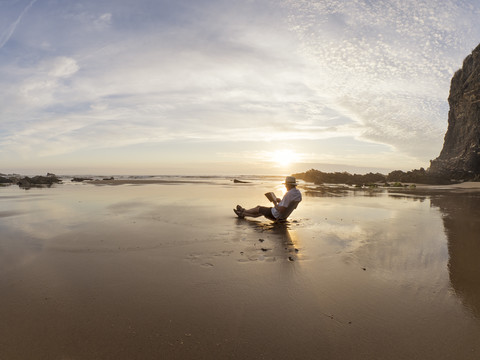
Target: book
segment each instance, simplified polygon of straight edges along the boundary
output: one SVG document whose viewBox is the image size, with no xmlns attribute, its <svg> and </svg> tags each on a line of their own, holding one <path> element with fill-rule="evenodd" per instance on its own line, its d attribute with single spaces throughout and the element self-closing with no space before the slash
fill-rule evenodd
<svg viewBox="0 0 480 360">
<path fill-rule="evenodd" d="M 277 204 L 277 199 L 276 195 L 272 192 L 269 192 L 265 193 L 265 195 L 269 201 L 274 202 L 272 203 Z"/>
</svg>

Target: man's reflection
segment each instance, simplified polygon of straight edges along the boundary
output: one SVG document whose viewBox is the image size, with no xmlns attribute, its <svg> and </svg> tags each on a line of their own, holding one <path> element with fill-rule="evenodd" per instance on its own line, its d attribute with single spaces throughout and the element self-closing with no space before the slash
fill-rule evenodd
<svg viewBox="0 0 480 360">
<path fill-rule="evenodd" d="M 261 254 L 265 258 L 273 260 L 286 259 L 291 262 L 299 259 L 299 241 L 295 231 L 291 229 L 292 225 L 292 222 L 276 223 L 269 223 L 253 220 L 239 220 L 239 224 L 246 224 L 250 227 L 254 228 L 259 235 L 258 244 L 255 244 L 254 248 L 247 249 L 246 252 L 250 252 L 250 259 L 258 259 L 258 254 Z M 260 248 L 261 252 L 258 251 Z"/>
</svg>

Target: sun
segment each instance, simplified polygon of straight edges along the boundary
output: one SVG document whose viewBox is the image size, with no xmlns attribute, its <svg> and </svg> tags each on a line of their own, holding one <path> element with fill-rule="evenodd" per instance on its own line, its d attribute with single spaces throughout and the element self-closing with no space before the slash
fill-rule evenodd
<svg viewBox="0 0 480 360">
<path fill-rule="evenodd" d="M 271 153 L 271 161 L 275 163 L 279 166 L 288 166 L 297 160 L 297 155 L 294 151 L 286 149 L 282 150 L 277 150 Z"/>
</svg>

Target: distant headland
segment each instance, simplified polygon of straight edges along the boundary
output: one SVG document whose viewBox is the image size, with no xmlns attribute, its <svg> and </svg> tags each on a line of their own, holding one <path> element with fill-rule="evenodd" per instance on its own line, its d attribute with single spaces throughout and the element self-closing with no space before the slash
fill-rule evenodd
<svg viewBox="0 0 480 360">
<path fill-rule="evenodd" d="M 443 185 L 453 183 L 448 179 L 444 178 L 435 174 L 431 174 L 423 168 L 418 169 L 405 172 L 398 170 L 393 171 L 387 175 L 379 173 L 355 174 L 351 174 L 347 172 L 337 172 L 329 173 L 318 170 L 312 169 L 302 173 L 292 174 L 297 178 L 308 182 L 312 182 L 316 184 L 341 184 L 361 186 L 371 186 L 378 184 L 391 185 L 389 184 L 397 185 L 405 183 L 412 183 L 436 185 Z"/>
</svg>

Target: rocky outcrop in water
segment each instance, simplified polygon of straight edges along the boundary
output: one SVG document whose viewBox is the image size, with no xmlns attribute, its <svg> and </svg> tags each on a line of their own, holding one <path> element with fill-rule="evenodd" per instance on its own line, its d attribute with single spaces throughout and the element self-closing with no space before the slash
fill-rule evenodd
<svg viewBox="0 0 480 360">
<path fill-rule="evenodd" d="M 57 177 L 56 176 L 51 174 L 52 175 L 46 176 L 39 176 L 29 177 L 27 176 L 20 179 L 17 183 L 20 187 L 24 188 L 37 187 L 47 186 L 51 186 L 56 183 L 61 183 L 61 180 Z"/>
<path fill-rule="evenodd" d="M 76 182 L 91 181 L 93 180 L 93 178 L 81 177 L 75 177 L 71 179 L 72 182 Z"/>
<path fill-rule="evenodd" d="M 448 118 L 448 128 L 444 140 L 443 148 L 438 158 L 431 161 L 429 173 L 456 180 L 480 180 L 480 44 L 470 55 L 465 58 L 462 68 L 455 73 L 451 81 L 450 93 L 448 100 L 450 108 Z"/>
<path fill-rule="evenodd" d="M 13 181 L 10 179 L 3 176 L 0 176 L 0 184 L 11 184 Z"/>
</svg>

